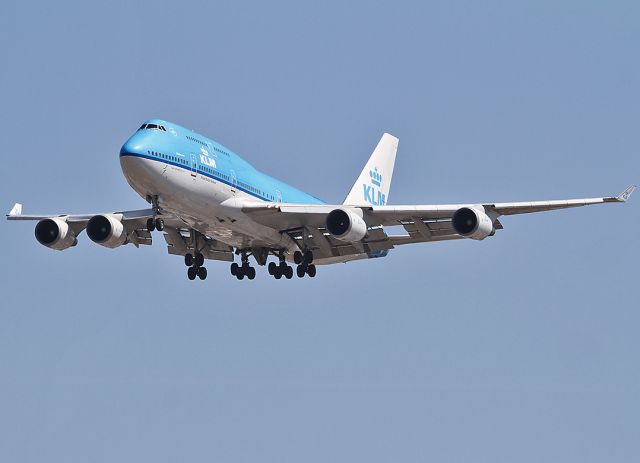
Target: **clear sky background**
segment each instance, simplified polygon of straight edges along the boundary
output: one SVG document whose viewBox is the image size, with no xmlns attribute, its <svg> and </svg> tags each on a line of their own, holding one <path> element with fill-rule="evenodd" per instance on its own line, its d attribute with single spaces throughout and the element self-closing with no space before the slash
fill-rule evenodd
<svg viewBox="0 0 640 463">
<path fill-rule="evenodd" d="M 168 255 L 159 234 L 153 247 L 103 249 L 82 235 L 79 246 L 62 253 L 43 248 L 33 239 L 33 223 L 0 223 L 3 248 L 0 269 L 0 462 L 214 462 L 636 462 L 640 451 L 640 311 L 638 283 L 640 196 L 627 203 L 503 219 L 505 229 L 484 242 L 465 241 L 399 248 L 384 259 L 318 268 L 318 278 L 275 281 L 262 268 L 254 282 L 232 279 L 226 263 L 210 262 L 207 281 L 188 282 L 182 258 Z M 384 130 L 401 138 L 390 198 L 392 204 L 554 199 L 615 194 L 640 179 L 640 5 L 637 1 L 333 2 L 79 2 L 6 2 L 0 15 L 0 120 L 3 137 L 0 199 L 7 212 L 16 200 L 24 203 L 26 212 L 97 212 L 146 207 L 122 176 L 117 155 L 123 142 L 146 119 L 163 117 L 218 140 L 270 174 L 333 203 L 342 200 Z"/>
</svg>

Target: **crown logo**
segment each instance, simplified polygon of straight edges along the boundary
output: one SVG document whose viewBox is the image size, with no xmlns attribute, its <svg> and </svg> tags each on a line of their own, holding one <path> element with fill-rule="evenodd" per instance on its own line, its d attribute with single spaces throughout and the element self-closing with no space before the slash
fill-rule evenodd
<svg viewBox="0 0 640 463">
<path fill-rule="evenodd" d="M 373 184 L 379 187 L 381 186 L 382 179 L 383 179 L 381 174 L 377 172 L 377 168 L 376 166 L 372 172 L 370 169 L 369 173 L 371 180 L 372 184 Z"/>
</svg>

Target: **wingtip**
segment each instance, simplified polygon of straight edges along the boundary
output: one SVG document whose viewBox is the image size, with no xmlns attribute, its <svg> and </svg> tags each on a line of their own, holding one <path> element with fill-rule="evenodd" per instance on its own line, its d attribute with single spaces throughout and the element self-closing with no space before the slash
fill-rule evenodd
<svg viewBox="0 0 640 463">
<path fill-rule="evenodd" d="M 7 216 L 8 217 L 13 217 L 18 216 L 22 214 L 22 204 L 20 203 L 15 203 L 13 207 Z"/>
<path fill-rule="evenodd" d="M 626 202 L 636 189 L 636 185 L 632 185 L 628 187 L 615 198 L 620 202 Z"/>
</svg>

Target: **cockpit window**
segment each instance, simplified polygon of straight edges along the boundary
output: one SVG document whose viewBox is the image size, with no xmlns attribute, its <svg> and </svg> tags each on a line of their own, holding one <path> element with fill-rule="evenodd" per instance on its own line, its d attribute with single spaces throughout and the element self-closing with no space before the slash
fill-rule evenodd
<svg viewBox="0 0 640 463">
<path fill-rule="evenodd" d="M 166 132 L 166 130 L 164 126 L 156 124 L 144 124 L 138 129 L 141 130 L 161 130 Z"/>
</svg>

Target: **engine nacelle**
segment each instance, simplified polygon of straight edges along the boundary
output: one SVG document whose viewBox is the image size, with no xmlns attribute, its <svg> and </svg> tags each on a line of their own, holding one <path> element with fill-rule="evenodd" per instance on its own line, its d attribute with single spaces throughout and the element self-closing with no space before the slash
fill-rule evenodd
<svg viewBox="0 0 640 463">
<path fill-rule="evenodd" d="M 63 250 L 76 245 L 77 241 L 75 234 L 69 227 L 69 226 L 65 220 L 58 218 L 47 218 L 39 221 L 35 228 L 35 237 L 39 243 L 52 249 L 59 250 Z"/>
<path fill-rule="evenodd" d="M 89 220 L 86 227 L 86 232 L 90 239 L 96 243 L 109 248 L 115 248 L 125 243 L 127 238 L 127 235 L 124 229 L 124 226 L 118 218 L 112 215 L 96 215 Z"/>
<path fill-rule="evenodd" d="M 493 235 L 495 232 L 491 218 L 486 214 L 483 207 L 480 206 L 476 207 L 464 207 L 459 209 L 453 214 L 452 221 L 452 226 L 457 233 L 464 237 L 476 240 L 482 240 L 489 236 Z"/>
<path fill-rule="evenodd" d="M 330 234 L 339 240 L 352 243 L 359 241 L 365 237 L 367 233 L 367 225 L 361 215 L 361 210 L 343 209 L 335 209 L 328 214 L 326 221 L 326 227 Z"/>
</svg>

